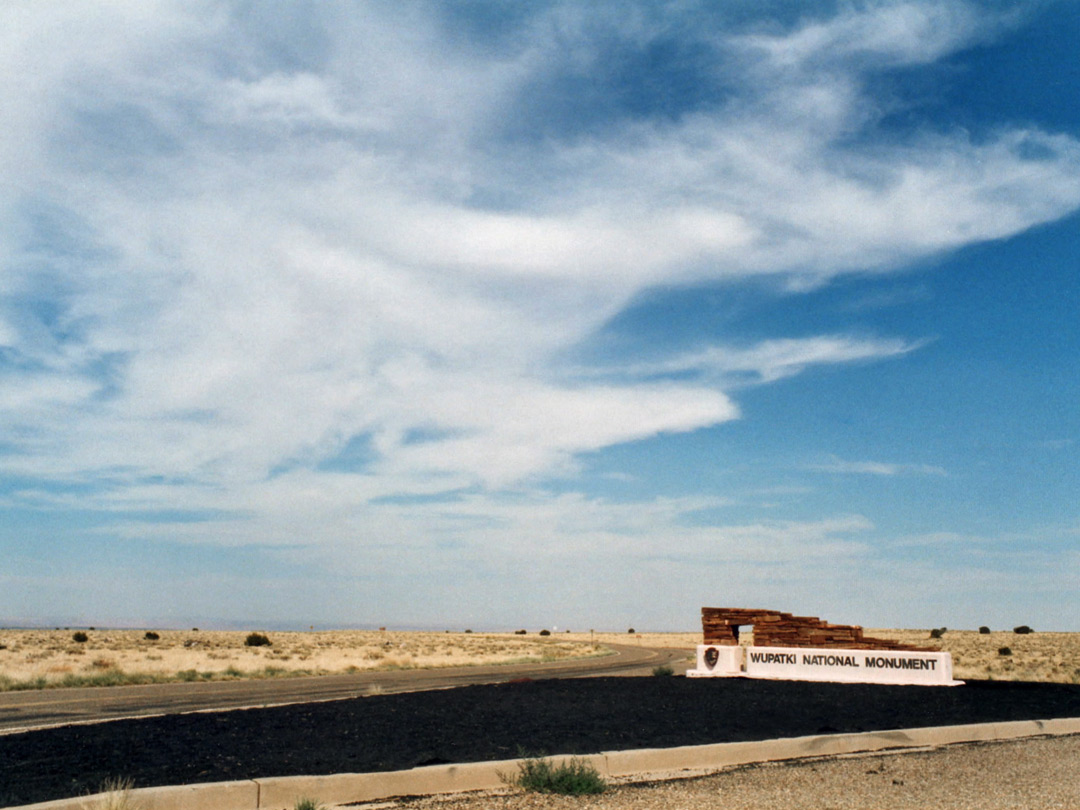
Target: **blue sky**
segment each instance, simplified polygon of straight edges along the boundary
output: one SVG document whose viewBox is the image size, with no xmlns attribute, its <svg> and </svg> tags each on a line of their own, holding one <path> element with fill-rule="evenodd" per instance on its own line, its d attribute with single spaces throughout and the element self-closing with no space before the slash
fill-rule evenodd
<svg viewBox="0 0 1080 810">
<path fill-rule="evenodd" d="M 625 629 L 695 630 L 701 605 L 766 607 L 872 626 L 1080 628 L 1080 317 L 1080 5 L 1071 2 L 615 3 L 259 3 L 160 2 L 4 3 L 0 14 L 0 560 L 0 623 Z"/>
</svg>

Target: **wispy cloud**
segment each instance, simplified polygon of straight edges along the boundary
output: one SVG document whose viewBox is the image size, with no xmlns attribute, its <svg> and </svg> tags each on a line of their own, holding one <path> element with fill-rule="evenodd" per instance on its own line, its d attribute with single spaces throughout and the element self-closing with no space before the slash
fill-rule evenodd
<svg viewBox="0 0 1080 810">
<path fill-rule="evenodd" d="M 725 386 L 730 386 L 745 382 L 768 383 L 798 374 L 811 367 L 874 361 L 901 356 L 922 347 L 925 342 L 893 339 L 870 339 L 840 335 L 823 335 L 806 338 L 789 338 L 768 340 L 751 346 L 738 348 L 715 346 L 652 363 L 645 363 L 625 368 L 626 372 L 644 377 L 693 373 Z"/>
<path fill-rule="evenodd" d="M 842 474 L 868 475 L 885 476 L 918 475 L 947 476 L 946 470 L 938 466 L 921 464 L 905 463 L 892 463 L 872 461 L 853 461 L 834 458 L 829 461 L 820 464 L 808 465 L 807 469 L 819 472 Z"/>
<path fill-rule="evenodd" d="M 7 194 L 9 309 L 1 331 L 12 355 L 63 368 L 50 387 L 8 377 L 23 393 L 4 396 L 3 423 L 9 436 L 36 426 L 35 456 L 17 463 L 44 476 L 110 468 L 211 480 L 254 480 L 285 462 L 313 463 L 362 433 L 372 435 L 384 469 L 467 476 L 494 486 L 565 468 L 575 454 L 631 439 L 716 425 L 737 415 L 736 406 L 714 386 L 740 374 L 766 383 L 817 365 L 902 355 L 918 342 L 838 336 L 770 340 L 749 348 L 710 347 L 659 366 L 699 371 L 697 384 L 569 387 L 547 365 L 553 356 L 585 339 L 635 294 L 652 285 L 767 273 L 784 275 L 797 288 L 839 272 L 889 267 L 931 252 L 1009 234 L 1060 215 L 1080 203 L 1080 146 L 1066 137 L 1009 129 L 976 144 L 960 134 L 925 135 L 892 147 L 861 147 L 846 134 L 868 125 L 861 76 L 876 59 L 917 64 L 977 37 L 978 18 L 963 4 L 912 4 L 843 15 L 768 38 L 706 37 L 701 44 L 730 57 L 738 101 L 660 124 L 614 119 L 592 136 L 534 145 L 499 140 L 498 119 L 540 77 L 558 74 L 569 51 L 583 57 L 596 43 L 572 6 L 530 16 L 530 39 L 491 59 L 457 49 L 436 23 L 379 9 L 318 20 L 321 43 L 299 69 L 274 52 L 269 32 L 215 4 L 213 14 L 162 4 L 134 25 L 112 25 L 115 8 L 8 9 L 9 75 L 20 75 L 38 48 L 61 54 L 31 84 L 6 84 L 9 160 L 16 177 Z M 53 277 L 68 289 L 49 322 L 18 322 L 9 313 Z M 452 438 L 410 448 L 399 441 L 409 430 L 431 426 Z M 58 217 L 77 224 L 62 255 L 44 233 Z M 86 24 L 103 35 L 93 50 L 79 44 Z M 632 35 L 647 40 L 662 34 L 641 20 Z M 530 169 L 508 173 L 528 148 Z M 32 328 L 52 338 L 32 349 Z M 379 47 L 350 48 L 362 38 Z"/>
<path fill-rule="evenodd" d="M 409 547 L 431 513 L 371 506 L 379 498 L 467 492 L 429 529 L 446 538 L 457 520 L 489 523 L 464 543 L 499 549 L 530 524 L 502 513 L 502 497 L 580 473 L 581 456 L 616 445 L 714 427 L 739 418 L 738 385 L 770 383 L 818 367 L 903 358 L 924 345 L 921 338 L 835 333 L 702 344 L 692 352 L 658 350 L 597 369 L 570 368 L 563 362 L 636 298 L 655 288 L 765 278 L 793 296 L 847 273 L 885 273 L 949 249 L 1011 236 L 1080 207 L 1080 142 L 1032 127 L 1001 126 L 984 133 L 929 129 L 876 139 L 884 112 L 867 87 L 875 70 L 940 60 L 993 34 L 1006 20 L 959 1 L 874 4 L 782 28 L 702 26 L 694 4 L 659 14 L 649 8 L 558 3 L 518 9 L 495 36 L 474 37 L 446 5 L 319 5 L 289 18 L 232 2 L 5 4 L 0 10 L 0 263 L 0 474 L 34 483 L 15 492 L 100 482 L 80 504 L 99 509 L 176 507 L 245 518 L 159 528 L 185 542 L 285 542 L 301 534 L 340 552 L 335 536 L 366 548 L 377 535 Z M 657 109 L 666 95 L 583 107 L 575 99 L 610 97 L 590 66 L 627 64 L 665 41 L 677 29 L 692 74 L 682 85 L 716 89 L 675 109 Z M 799 529 L 755 526 L 688 540 L 728 553 L 739 544 L 779 548 Z M 937 467 L 836 461 L 822 470 L 877 474 L 944 474 Z M 328 463 L 358 445 L 369 453 L 350 470 Z M 620 516 L 593 543 L 626 541 Z M 644 97 L 642 72 L 625 81 Z M 559 520 L 532 504 L 537 521 Z"/>
</svg>

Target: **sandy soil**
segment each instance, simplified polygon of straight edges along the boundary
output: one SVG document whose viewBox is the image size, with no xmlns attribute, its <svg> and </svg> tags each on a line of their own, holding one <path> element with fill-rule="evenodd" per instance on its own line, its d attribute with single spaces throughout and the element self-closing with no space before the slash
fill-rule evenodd
<svg viewBox="0 0 1080 810">
<path fill-rule="evenodd" d="M 0 630 L 0 691 L 29 683 L 56 685 L 76 677 L 89 681 L 138 672 L 159 679 L 262 677 L 281 674 L 330 673 L 361 670 L 415 668 L 553 660 L 602 654 L 605 643 L 633 644 L 656 648 L 694 648 L 701 640 L 701 633 L 616 633 L 596 632 L 517 635 L 513 633 L 436 633 L 377 631 L 270 632 L 271 647 L 245 647 L 246 632 L 160 630 L 158 640 L 146 639 L 144 630 L 88 630 L 86 643 L 73 641 L 74 630 Z M 866 634 L 951 652 L 957 678 L 1080 683 L 1080 633 L 1034 633 L 1021 636 L 1010 631 L 980 634 L 976 631 L 947 630 L 940 639 L 931 639 L 929 630 L 868 629 Z"/>
<path fill-rule="evenodd" d="M 947 630 L 940 639 L 932 639 L 928 630 L 867 630 L 866 635 L 894 639 L 902 642 L 946 651 L 952 654 L 955 678 L 964 679 L 981 679 L 1070 683 L 1080 683 L 1080 633 L 1039 632 L 1023 635 L 1010 631 L 981 634 L 977 631 Z M 1000 655 L 1001 648 L 1008 648 L 1010 654 Z"/>
<path fill-rule="evenodd" d="M 0 630 L 0 689 L 35 680 L 56 685 L 67 677 L 143 673 L 155 676 L 188 680 L 213 674 L 217 677 L 263 677 L 276 674 L 325 673 L 380 669 L 425 668 L 554 660 L 603 654 L 604 650 L 596 643 L 553 636 L 503 634 L 370 631 L 271 632 L 266 634 L 273 644 L 269 646 L 245 646 L 246 632 L 204 631 L 156 631 L 159 639 L 148 639 L 144 630 L 86 630 L 87 642 L 74 642 L 74 630 Z"/>
</svg>

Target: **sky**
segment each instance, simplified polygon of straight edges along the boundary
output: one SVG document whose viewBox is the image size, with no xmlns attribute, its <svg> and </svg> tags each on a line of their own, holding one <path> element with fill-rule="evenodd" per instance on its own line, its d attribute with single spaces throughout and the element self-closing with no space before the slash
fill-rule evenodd
<svg viewBox="0 0 1080 810">
<path fill-rule="evenodd" d="M 0 624 L 170 626 L 697 630 L 700 606 L 769 608 L 868 626 L 1080 630 L 1080 2 L 881 2 L 603 2 L 248 2 L 221 0 L 7 1 L 0 11 Z"/>
</svg>

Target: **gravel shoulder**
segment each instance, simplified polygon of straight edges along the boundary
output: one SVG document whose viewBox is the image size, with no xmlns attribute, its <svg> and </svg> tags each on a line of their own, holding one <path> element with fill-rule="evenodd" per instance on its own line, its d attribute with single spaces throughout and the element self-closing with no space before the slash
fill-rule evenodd
<svg viewBox="0 0 1080 810">
<path fill-rule="evenodd" d="M 573 797 L 501 792 L 478 793 L 465 796 L 401 800 L 393 804 L 403 810 L 667 810 L 696 810 L 721 806 L 728 810 L 821 810 L 828 807 L 837 810 L 1013 810 L 1019 809 L 1080 808 L 1080 734 L 1066 737 L 960 745 L 922 752 L 865 756 L 746 766 L 703 777 L 628 785 L 616 785 L 600 796 Z"/>
</svg>

